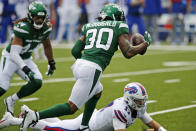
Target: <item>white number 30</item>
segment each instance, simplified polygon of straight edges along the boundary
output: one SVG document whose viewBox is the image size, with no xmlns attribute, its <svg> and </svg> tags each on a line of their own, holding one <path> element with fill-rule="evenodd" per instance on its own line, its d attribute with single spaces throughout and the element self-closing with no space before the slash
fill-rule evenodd
<svg viewBox="0 0 196 131">
<path fill-rule="evenodd" d="M 97 37 L 96 46 L 96 48 L 101 48 L 105 50 L 108 50 L 110 47 L 112 42 L 113 36 L 113 30 L 109 28 L 103 28 L 99 30 L 98 34 L 98 37 L 97 35 L 97 30 L 98 29 L 91 29 L 87 31 L 87 38 L 88 36 L 88 35 L 92 33 L 92 37 L 89 38 L 90 44 L 85 46 L 85 49 L 89 49 L 93 47 L 96 39 L 95 38 Z M 108 33 L 108 38 L 106 43 L 101 43 L 102 37 L 104 32 Z"/>
</svg>

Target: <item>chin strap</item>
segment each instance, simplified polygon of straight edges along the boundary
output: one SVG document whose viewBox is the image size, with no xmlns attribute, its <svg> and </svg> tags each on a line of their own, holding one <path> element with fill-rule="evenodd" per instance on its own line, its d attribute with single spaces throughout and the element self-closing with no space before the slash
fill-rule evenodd
<svg viewBox="0 0 196 131">
<path fill-rule="evenodd" d="M 40 25 L 35 24 L 35 21 L 33 25 L 35 29 L 41 29 L 43 26 L 44 22 Z"/>
</svg>

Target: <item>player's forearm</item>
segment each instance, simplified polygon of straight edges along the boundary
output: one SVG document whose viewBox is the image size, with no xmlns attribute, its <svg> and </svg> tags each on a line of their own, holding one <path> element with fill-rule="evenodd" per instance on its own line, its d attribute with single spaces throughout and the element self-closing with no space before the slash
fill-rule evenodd
<svg viewBox="0 0 196 131">
<path fill-rule="evenodd" d="M 48 39 L 43 42 L 43 43 L 45 54 L 48 60 L 49 61 L 50 61 L 54 60 L 53 55 L 52 47 L 49 39 Z"/>
<path fill-rule="evenodd" d="M 155 131 L 159 131 L 158 130 L 160 127 L 160 125 L 156 122 L 153 120 L 151 122 L 147 124 L 149 127 L 155 129 Z"/>
<path fill-rule="evenodd" d="M 128 54 L 132 57 L 138 54 L 147 49 L 148 45 L 147 42 L 143 42 L 142 44 L 136 46 L 132 46 L 129 51 Z"/>
<path fill-rule="evenodd" d="M 11 45 L 10 56 L 13 62 L 17 64 L 20 68 L 21 70 L 25 65 L 26 67 L 26 65 L 23 60 L 20 56 L 21 55 L 19 55 L 22 50 L 22 46 L 18 45 Z"/>
<path fill-rule="evenodd" d="M 126 37 L 128 36 L 124 35 L 124 36 L 122 35 L 118 42 L 119 42 L 119 46 L 124 56 L 129 59 L 130 58 L 138 54 L 139 53 L 140 53 L 148 47 L 148 46 L 147 42 L 143 42 L 142 44 L 135 46 L 133 46 L 131 47 L 127 38 Z"/>
</svg>

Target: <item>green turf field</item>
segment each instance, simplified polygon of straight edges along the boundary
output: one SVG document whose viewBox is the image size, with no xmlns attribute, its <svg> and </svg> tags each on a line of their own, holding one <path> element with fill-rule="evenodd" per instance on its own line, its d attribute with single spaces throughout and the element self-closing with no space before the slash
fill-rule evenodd
<svg viewBox="0 0 196 131">
<path fill-rule="evenodd" d="M 149 101 L 154 100 L 154 104 L 149 102 L 147 112 L 152 113 L 152 117 L 162 125 L 169 131 L 196 131 L 196 47 L 192 46 L 188 48 L 178 46 L 172 47 L 166 46 L 168 47 L 151 47 L 143 57 L 139 55 L 131 59 L 124 59 L 120 51 L 116 52 L 116 53 L 107 69 L 104 72 L 101 81 L 104 87 L 102 96 L 97 106 L 98 109 L 106 105 L 114 99 L 123 95 L 123 88 L 127 83 L 136 81 L 142 83 L 147 90 L 149 97 Z M 37 60 L 36 62 L 44 78 L 44 80 L 42 88 L 34 94 L 26 98 L 38 98 L 38 100 L 25 102 L 19 101 L 16 103 L 15 110 L 16 117 L 20 112 L 20 107 L 24 104 L 28 105 L 32 109 L 40 110 L 49 107 L 58 103 L 62 103 L 67 101 L 71 92 L 72 87 L 74 83 L 73 75 L 70 68 L 74 62 L 74 58 L 71 56 L 70 49 L 62 47 L 60 48 L 54 48 L 54 53 L 57 69 L 51 78 L 46 78 L 45 73 L 47 70 L 47 61 Z M 0 117 L 2 117 L 5 111 L 5 107 L 3 103 L 3 99 L 19 90 L 24 81 L 20 79 L 15 75 L 11 82 L 11 86 L 8 92 L 0 98 Z M 142 128 L 146 126 L 139 120 L 138 120 L 126 130 L 132 131 L 142 131 Z M 83 111 L 83 108 L 72 116 L 67 116 L 61 117 L 61 119 L 74 118 Z M 3 129 L 1 131 L 14 131 L 19 130 L 19 127 L 11 127 Z M 178 111 L 173 111 L 168 109 L 175 109 Z M 159 113 L 153 115 L 154 111 Z M 163 111 L 161 114 L 157 111 Z"/>
</svg>

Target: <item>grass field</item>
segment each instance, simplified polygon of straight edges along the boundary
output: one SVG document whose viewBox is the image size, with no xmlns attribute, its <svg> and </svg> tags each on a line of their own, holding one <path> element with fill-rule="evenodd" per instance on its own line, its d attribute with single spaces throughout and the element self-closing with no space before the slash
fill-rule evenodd
<svg viewBox="0 0 196 131">
<path fill-rule="evenodd" d="M 101 81 L 104 87 L 102 96 L 97 106 L 98 109 L 106 105 L 114 99 L 123 95 L 123 88 L 127 83 L 136 81 L 142 83 L 147 90 L 149 97 L 149 101 L 154 99 L 155 103 L 149 103 L 147 111 L 152 114 L 152 117 L 162 125 L 169 131 L 196 131 L 196 59 L 196 46 L 192 46 L 187 48 L 178 46 L 174 47 L 167 46 L 155 47 L 152 46 L 144 56 L 137 56 L 131 59 L 124 59 L 119 50 L 116 53 L 107 69 L 104 72 Z M 36 62 L 44 78 L 44 80 L 42 88 L 31 96 L 24 98 L 38 98 L 38 100 L 30 101 L 17 101 L 15 108 L 15 115 L 20 113 L 20 107 L 24 104 L 28 105 L 32 109 L 40 110 L 51 106 L 58 103 L 62 103 L 67 101 L 71 92 L 72 87 L 74 83 L 73 75 L 70 68 L 74 61 L 69 48 L 56 48 L 54 50 L 55 59 L 57 63 L 56 65 L 57 69 L 51 78 L 46 78 L 45 73 L 47 70 L 47 62 L 40 60 Z M 2 117 L 5 111 L 5 107 L 3 103 L 3 99 L 19 90 L 24 81 L 20 79 L 15 75 L 11 82 L 11 86 L 8 92 L 0 98 L 0 117 Z M 126 130 L 133 131 L 142 131 L 142 127 L 146 127 L 139 119 Z M 64 116 L 60 119 L 73 118 L 83 111 L 83 108 L 72 116 Z M 19 130 L 19 127 L 11 127 L 3 129 L 1 131 L 14 131 Z M 176 111 L 168 110 L 170 109 L 176 109 Z M 159 113 L 153 115 L 154 111 Z M 163 111 L 161 114 L 157 111 Z M 179 107 L 185 107 L 186 109 Z M 193 105 L 192 107 L 188 105 Z"/>
</svg>

